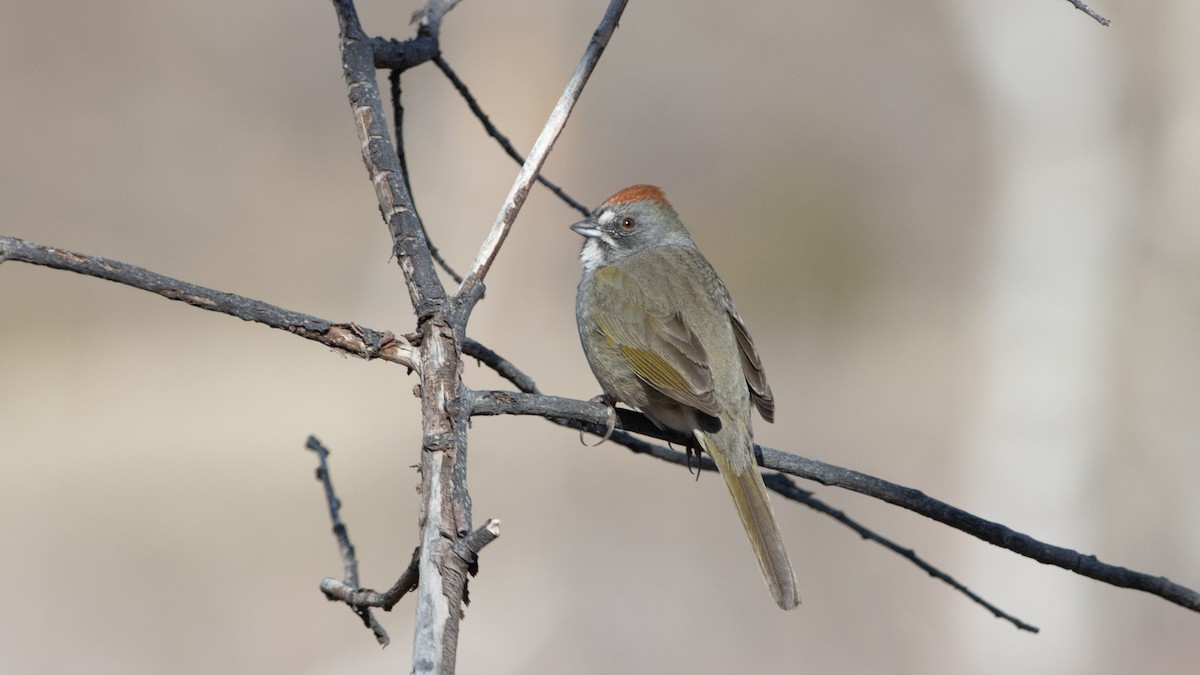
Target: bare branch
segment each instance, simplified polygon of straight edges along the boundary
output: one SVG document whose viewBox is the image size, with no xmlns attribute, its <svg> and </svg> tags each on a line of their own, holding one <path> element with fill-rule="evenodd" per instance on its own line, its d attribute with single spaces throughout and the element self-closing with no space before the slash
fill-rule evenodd
<svg viewBox="0 0 1200 675">
<path fill-rule="evenodd" d="M 470 338 L 465 338 L 463 342 L 463 353 L 476 359 L 481 363 L 489 367 L 516 386 L 524 393 L 539 393 L 536 384 L 532 378 L 523 372 L 513 364 L 482 344 Z"/>
<path fill-rule="evenodd" d="M 497 217 L 492 229 L 480 250 L 458 294 L 462 296 L 467 286 L 481 284 L 522 206 L 536 176 L 565 125 L 570 113 L 616 28 L 628 0 L 611 0 L 608 9 L 591 39 L 579 64 L 529 154 Z"/>
<path fill-rule="evenodd" d="M 458 540 L 456 547 L 456 553 L 469 564 L 474 565 L 481 549 L 499 537 L 501 522 L 497 519 L 489 519 L 484 525 Z"/>
<path fill-rule="evenodd" d="M 899 485 L 859 472 L 762 446 L 756 444 L 756 457 L 760 466 L 879 499 L 955 528 L 991 544 L 1014 552 L 1042 563 L 1055 566 L 1111 585 L 1147 592 L 1193 611 L 1200 611 L 1200 593 L 1161 576 L 1155 576 L 1100 562 L 1096 557 L 1043 542 L 930 497 L 918 490 Z M 557 424 L 574 428 L 582 428 L 598 436 L 606 434 L 601 420 L 607 419 L 607 408 L 602 404 L 511 392 L 479 392 L 476 398 L 477 414 L 526 414 L 542 416 Z M 612 441 L 640 454 L 648 454 L 673 463 L 691 466 L 694 462 L 685 455 L 618 431 L 610 436 Z M 674 443 L 687 445 L 690 441 L 681 434 L 657 428 L 633 411 L 619 410 L 620 427 Z M 706 458 L 699 465 L 706 470 L 715 470 L 715 466 Z"/>
<path fill-rule="evenodd" d="M 378 643 L 383 647 L 389 646 L 390 638 L 369 609 L 377 607 L 390 611 L 394 605 L 410 591 L 417 588 L 419 579 L 418 571 L 419 549 L 414 549 L 410 563 L 393 586 L 387 591 L 381 593 L 368 589 L 357 588 L 337 579 L 329 578 L 322 580 L 320 588 L 329 600 L 345 602 L 363 619 L 365 625 L 372 630 Z"/>
<path fill-rule="evenodd" d="M 414 211 L 404 170 L 388 138 L 380 93 L 373 72 L 382 51 L 392 46 L 403 51 L 406 47 L 421 53 L 392 67 L 400 71 L 426 57 L 430 43 L 436 53 L 437 23 L 451 4 L 430 0 L 418 37 L 405 43 L 370 41 L 362 30 L 351 0 L 334 0 L 340 27 L 340 44 L 349 98 L 358 127 L 364 161 L 376 190 L 381 212 L 393 237 L 395 255 L 400 263 L 418 321 L 422 442 L 419 462 L 420 486 L 418 577 L 416 619 L 413 646 L 413 673 L 452 673 L 455 667 L 458 629 L 466 594 L 467 563 L 454 551 L 456 541 L 471 530 L 471 503 L 466 481 L 468 408 L 460 404 L 462 348 L 468 311 L 483 293 L 483 284 L 471 284 L 448 303 L 421 222 Z"/>
<path fill-rule="evenodd" d="M 555 397 L 520 394 L 514 392 L 488 391 L 475 394 L 475 415 L 513 414 L 517 410 L 523 410 L 522 414 L 541 415 L 563 425 L 587 430 L 600 436 L 607 433 L 607 413 L 600 413 L 604 406 L 593 403 Z M 921 559 L 910 549 L 905 549 L 865 527 L 796 486 L 790 479 L 781 474 L 771 474 L 765 477 L 766 486 L 784 497 L 803 504 L 833 518 L 868 539 L 879 543 L 965 595 L 998 617 L 1007 620 L 1019 629 L 1035 632 L 1039 629 L 999 609 L 950 576 Z M 667 461 L 692 467 L 698 463 L 686 454 L 651 444 L 623 432 L 615 432 L 608 435 L 617 443 L 641 453 L 651 454 Z M 661 436 L 674 443 L 687 446 L 692 444 L 692 439 L 673 432 L 659 429 L 640 413 L 618 408 L 618 416 L 622 430 Z M 715 472 L 716 465 L 706 457 L 699 460 L 699 468 Z"/>
<path fill-rule="evenodd" d="M 933 577 L 947 584 L 990 612 L 996 617 L 1007 621 L 1019 629 L 1038 634 L 1039 629 L 1005 612 L 984 599 L 950 576 L 919 557 L 912 549 L 904 548 L 887 538 L 867 528 L 848 516 L 843 511 L 834 508 L 815 497 L 812 492 L 800 488 L 786 475 L 779 473 L 772 473 L 764 476 L 764 481 L 768 488 L 789 499 L 803 504 L 836 520 L 857 533 L 864 539 L 875 542 L 906 559 Z"/>
<path fill-rule="evenodd" d="M 467 86 L 450 66 L 443 56 L 439 54 L 432 59 L 439 68 L 463 98 L 472 112 L 482 124 L 487 134 L 496 140 L 507 155 L 518 163 L 523 165 L 526 160 L 515 148 L 508 137 L 501 132 L 491 121 L 469 90 Z M 586 206 L 569 196 L 562 188 L 539 173 L 535 179 L 567 204 L 585 216 L 589 215 L 590 211 Z"/>
<path fill-rule="evenodd" d="M 604 405 L 553 396 L 501 391 L 476 391 L 472 407 L 472 415 L 499 415 L 510 414 L 543 416 L 548 418 L 569 419 L 596 425 L 605 425 L 608 418 L 608 410 Z"/>
<path fill-rule="evenodd" d="M 142 268 L 106 258 L 73 252 L 0 235 L 0 262 L 11 260 L 70 271 L 111 281 L 155 293 L 170 300 L 180 301 L 202 309 L 226 314 L 286 331 L 323 344 L 342 353 L 367 360 L 380 359 L 415 368 L 416 351 L 406 338 L 384 331 L 380 332 L 351 323 L 336 323 L 234 294 L 214 290 L 165 276 Z"/>
<path fill-rule="evenodd" d="M 335 537 L 338 543 L 339 551 L 344 567 L 344 581 L 338 583 L 346 589 L 357 589 L 359 584 L 358 575 L 358 563 L 354 547 L 350 541 L 348 531 L 340 516 L 341 501 L 336 495 L 328 465 L 329 450 L 314 436 L 310 435 L 306 442 L 306 447 L 317 454 L 318 460 L 317 478 L 322 482 Z M 380 645 L 386 647 L 390 641 L 386 631 L 376 619 L 367 605 L 358 605 L 348 602 L 353 610 L 372 631 Z M 326 597 L 332 597 L 330 592 L 326 591 Z"/>
<path fill-rule="evenodd" d="M 1110 26 L 1111 21 L 1094 10 L 1082 0 L 1069 0 L 1074 7 L 1083 12 L 1105 27 Z"/>
<path fill-rule="evenodd" d="M 445 15 L 462 0 L 428 0 L 423 8 L 413 13 L 410 23 L 420 22 L 422 31 L 427 32 L 436 38 L 440 28 L 440 24 Z"/>
<path fill-rule="evenodd" d="M 424 319 L 441 307 L 447 297 L 435 269 L 422 226 L 412 207 L 412 200 L 397 156 L 388 137 L 385 115 L 378 87 L 375 81 L 375 46 L 363 31 L 352 2 L 348 0 L 333 0 L 340 26 L 340 45 L 349 101 L 354 115 L 364 162 L 375 190 L 381 213 L 392 236 L 394 253 L 403 270 L 411 301 L 419 319 Z M 401 70 L 412 65 L 405 63 L 388 67 Z"/>
<path fill-rule="evenodd" d="M 410 563 L 392 587 L 382 593 L 368 589 L 359 588 L 333 578 L 326 578 L 321 583 L 321 589 L 330 600 L 342 601 L 355 608 L 368 608 L 377 607 L 389 611 L 409 592 L 418 588 L 420 553 L 419 549 L 414 549 Z M 495 540 L 500 535 L 500 520 L 490 519 L 483 526 L 459 539 L 455 546 L 455 553 L 467 564 L 473 566 L 477 556 L 483 547 Z"/>
<path fill-rule="evenodd" d="M 359 583 L 356 554 L 353 546 L 349 538 L 348 531 L 340 516 L 341 501 L 336 495 L 327 461 L 329 453 L 328 449 L 314 436 L 310 435 L 306 442 L 306 448 L 317 454 L 318 460 L 318 467 L 316 476 L 323 486 L 333 531 L 339 547 L 339 553 L 343 561 L 344 569 L 344 582 L 353 587 L 357 587 Z"/>
<path fill-rule="evenodd" d="M 759 446 L 762 466 L 831 486 L 844 488 L 885 501 L 951 526 L 996 546 L 1007 549 L 1045 564 L 1056 566 L 1111 585 L 1147 592 L 1194 611 L 1200 611 L 1200 593 L 1172 582 L 1164 577 L 1151 575 L 1100 562 L 1096 557 L 1042 542 L 997 523 L 986 520 L 926 495 L 918 490 L 895 484 L 869 475 L 768 448 Z"/>
<path fill-rule="evenodd" d="M 377 607 L 389 612 L 407 592 L 417 589 L 419 577 L 418 569 L 419 548 L 414 550 L 409 564 L 392 587 L 382 593 L 369 589 L 365 589 L 350 585 L 340 580 L 329 578 L 322 580 L 320 587 L 328 599 L 344 602 L 355 608 L 370 608 Z"/>
<path fill-rule="evenodd" d="M 404 182 L 404 189 L 410 195 L 412 209 L 415 214 L 425 236 L 429 253 L 435 263 L 457 283 L 462 283 L 463 278 L 447 262 L 433 243 L 426 230 L 417 210 L 409 179 L 403 132 L 404 109 L 401 103 L 401 78 L 403 71 L 397 69 L 389 71 L 390 99 L 393 112 L 393 140 L 400 169 L 400 175 Z"/>
</svg>

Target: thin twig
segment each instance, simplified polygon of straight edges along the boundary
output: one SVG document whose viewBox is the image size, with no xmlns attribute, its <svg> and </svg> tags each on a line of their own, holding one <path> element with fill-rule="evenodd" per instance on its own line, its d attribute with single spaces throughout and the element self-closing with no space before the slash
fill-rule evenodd
<svg viewBox="0 0 1200 675">
<path fill-rule="evenodd" d="M 568 118 L 586 83 L 617 26 L 628 0 L 611 0 L 607 10 L 597 29 L 594 33 L 582 58 L 559 100 L 534 144 L 513 185 L 496 219 L 492 229 L 477 255 L 464 283 L 456 294 L 461 297 L 468 285 L 480 285 L 505 239 L 532 185 Z"/>
<path fill-rule="evenodd" d="M 534 380 L 506 359 L 482 344 L 470 338 L 465 338 L 462 344 L 464 354 L 473 358 L 490 368 L 513 384 L 524 393 L 536 394 L 540 393 Z"/>
<path fill-rule="evenodd" d="M 317 478 L 323 485 L 333 532 L 337 541 L 344 568 L 344 586 L 353 590 L 359 587 L 358 564 L 355 550 L 350 540 L 347 528 L 340 516 L 341 502 L 334 489 L 328 463 L 329 450 L 314 436 L 310 435 L 306 442 L 306 448 L 316 453 L 318 460 Z M 386 647 L 390 641 L 386 631 L 376 619 L 368 606 L 356 606 L 351 603 L 351 608 L 372 631 L 380 645 Z"/>
<path fill-rule="evenodd" d="M 403 71 L 396 69 L 392 69 L 389 74 L 390 92 L 390 99 L 393 111 L 393 141 L 400 168 L 400 173 L 405 185 L 405 191 L 409 194 L 413 211 L 422 228 L 430 254 L 435 262 L 457 283 L 461 284 L 463 279 L 448 263 L 442 256 L 432 241 L 419 216 L 409 178 L 403 134 L 404 109 L 401 103 L 401 75 Z"/>
<path fill-rule="evenodd" d="M 506 154 L 520 165 L 526 161 L 512 144 L 509 138 L 496 127 L 471 93 L 465 83 L 450 66 L 443 55 L 439 54 L 432 60 L 450 81 L 452 85 L 464 99 L 471 111 L 482 124 L 487 134 L 497 141 Z M 567 194 L 562 188 L 539 173 L 535 179 L 557 196 L 565 203 L 581 213 L 585 217 L 589 215 L 590 211 L 587 207 Z"/>
<path fill-rule="evenodd" d="M 314 436 L 310 435 L 306 442 L 306 448 L 316 453 L 318 460 L 317 479 L 322 483 L 333 531 L 339 547 L 339 551 L 344 567 L 344 581 L 352 587 L 357 587 L 359 582 L 356 553 L 348 535 L 348 531 L 340 516 L 341 501 L 336 495 L 328 465 L 329 450 Z"/>
<path fill-rule="evenodd" d="M 420 549 L 415 548 L 409 564 L 391 588 L 381 593 L 377 591 L 351 586 L 340 580 L 326 577 L 321 583 L 321 589 L 328 599 L 343 602 L 355 608 L 372 608 L 377 607 L 389 612 L 408 592 L 417 589 L 419 578 L 418 566 Z"/>
<path fill-rule="evenodd" d="M 379 608 L 389 612 L 409 592 L 418 588 L 419 574 L 420 548 L 414 550 L 409 564 L 391 588 L 382 593 L 369 589 L 359 588 L 333 578 L 326 578 L 321 583 L 321 589 L 328 599 L 344 602 L 354 608 Z M 477 556 L 482 549 L 500 536 L 500 520 L 490 518 L 484 525 L 457 540 L 453 547 L 454 552 L 466 563 L 472 575 L 477 571 Z"/>
<path fill-rule="evenodd" d="M 996 617 L 1008 621 L 1019 629 L 1038 634 L 1039 629 L 1005 612 L 989 602 L 949 575 L 935 567 L 917 555 L 913 549 L 902 547 L 891 540 L 873 531 L 846 515 L 843 511 L 836 509 L 817 498 L 812 493 L 797 486 L 792 479 L 782 473 L 772 473 L 764 476 L 764 482 L 768 488 L 784 497 L 803 504 L 834 519 L 857 533 L 864 539 L 875 542 L 906 559 L 933 577 L 947 584 L 990 612 Z"/>
</svg>

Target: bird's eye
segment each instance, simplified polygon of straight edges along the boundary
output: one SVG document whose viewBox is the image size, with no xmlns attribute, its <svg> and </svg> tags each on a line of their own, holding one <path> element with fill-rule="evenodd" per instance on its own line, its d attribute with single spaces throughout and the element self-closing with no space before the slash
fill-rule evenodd
<svg viewBox="0 0 1200 675">
<path fill-rule="evenodd" d="M 619 224 L 620 228 L 625 231 L 631 231 L 636 228 L 637 224 L 634 218 L 627 216 L 622 218 Z"/>
</svg>

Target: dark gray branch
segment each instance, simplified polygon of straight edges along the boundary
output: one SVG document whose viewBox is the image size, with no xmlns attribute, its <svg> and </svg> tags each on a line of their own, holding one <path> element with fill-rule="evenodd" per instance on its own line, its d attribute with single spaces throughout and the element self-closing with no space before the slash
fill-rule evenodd
<svg viewBox="0 0 1200 675">
<path fill-rule="evenodd" d="M 864 539 L 875 542 L 906 559 L 933 577 L 947 584 L 990 612 L 996 617 L 1009 622 L 1019 629 L 1038 634 L 1039 629 L 1005 612 L 976 594 L 967 587 L 921 558 L 911 549 L 905 548 L 862 525 L 839 510 L 816 498 L 812 492 L 801 489 L 786 475 L 779 473 L 772 473 L 764 476 L 764 481 L 768 488 L 789 499 L 803 504 L 836 520 L 857 533 Z"/>
<path fill-rule="evenodd" d="M 498 143 L 507 155 L 519 164 L 523 164 L 526 160 L 514 147 L 508 137 L 495 126 L 471 93 L 467 86 L 450 66 L 443 56 L 439 54 L 432 59 L 439 68 L 463 98 L 472 112 L 484 127 L 486 133 Z M 535 179 L 561 199 L 565 203 L 581 213 L 585 217 L 589 215 L 590 211 L 586 206 L 569 196 L 561 187 L 539 174 Z"/>
<path fill-rule="evenodd" d="M 855 471 L 762 446 L 756 445 L 757 460 L 760 466 L 833 487 L 846 489 L 896 505 L 969 534 L 991 544 L 1014 552 L 1042 563 L 1055 566 L 1111 585 L 1147 592 L 1193 611 L 1200 611 L 1200 593 L 1161 576 L 1155 576 L 1100 562 L 1096 557 L 1046 543 L 997 523 L 979 517 L 926 495 L 920 491 Z M 560 425 L 584 429 L 599 436 L 604 436 L 603 420 L 607 419 L 607 409 L 603 404 L 509 392 L 479 392 L 476 399 L 478 415 L 510 414 L 542 416 Z M 640 454 L 648 454 L 673 463 L 691 466 L 695 462 L 684 453 L 667 449 L 616 431 L 609 440 Z M 687 444 L 681 435 L 657 429 L 629 411 L 620 411 L 621 426 L 636 425 L 640 433 L 673 443 Z M 715 466 L 706 458 L 698 465 L 705 470 L 715 470 Z"/>
<path fill-rule="evenodd" d="M 316 453 L 318 460 L 317 478 L 323 486 L 334 535 L 338 545 L 344 568 L 344 580 L 336 583 L 349 592 L 359 587 L 358 564 L 355 550 L 349 538 L 348 529 L 340 516 L 341 501 L 336 495 L 328 462 L 329 451 L 316 437 L 310 435 L 306 442 L 306 447 Z M 386 647 L 390 641 L 386 631 L 376 619 L 368 606 L 348 602 L 351 608 L 372 631 L 380 645 Z M 327 597 L 333 598 L 330 592 L 326 591 Z"/>
<path fill-rule="evenodd" d="M 404 71 L 412 68 L 434 59 L 440 51 L 436 41 L 431 35 L 422 33 L 413 38 L 402 41 L 394 39 L 375 37 L 370 39 L 370 46 L 373 56 L 373 64 L 375 68 L 390 70 Z"/>
<path fill-rule="evenodd" d="M 353 588 L 359 585 L 358 566 L 355 550 L 349 538 L 348 530 L 340 516 L 341 501 L 336 495 L 328 462 L 329 450 L 314 436 L 310 435 L 306 442 L 306 448 L 314 452 L 318 458 L 317 479 L 322 483 L 334 535 L 339 547 L 339 554 L 343 561 L 344 569 L 344 581 Z"/>
<path fill-rule="evenodd" d="M 540 416 L 549 418 L 570 419 L 595 425 L 605 425 L 608 419 L 608 409 L 602 405 L 560 397 L 518 392 L 494 391 L 475 392 L 472 415 L 502 415 L 511 414 Z"/>
<path fill-rule="evenodd" d="M 400 175 L 404 182 L 405 192 L 409 194 L 413 211 L 417 220 L 421 224 L 423 233 L 426 238 L 429 253 L 435 263 L 457 283 L 461 283 L 463 279 L 450 265 L 441 254 L 430 238 L 416 208 L 409 178 L 403 133 L 404 109 L 401 103 L 401 78 L 403 71 L 399 70 L 393 70 L 389 72 L 390 98 L 393 114 L 393 139 L 400 168 Z"/>
<path fill-rule="evenodd" d="M 1100 562 L 1096 557 L 1046 543 L 997 523 L 986 520 L 926 495 L 918 490 L 895 484 L 869 475 L 768 448 L 759 446 L 763 466 L 828 485 L 847 489 L 888 502 L 948 525 L 996 546 L 1007 549 L 1042 563 L 1059 567 L 1111 585 L 1147 592 L 1194 611 L 1200 611 L 1200 593 L 1172 582 L 1165 577 L 1155 576 Z"/>
<path fill-rule="evenodd" d="M 10 260 L 70 271 L 115 282 L 154 293 L 171 300 L 180 301 L 202 309 L 226 314 L 286 331 L 320 343 L 346 354 L 369 360 L 380 359 L 414 368 L 414 350 L 408 340 L 388 332 L 361 327 L 354 323 L 333 323 L 327 320 L 278 307 L 267 303 L 189 283 L 118 261 L 74 252 L 0 235 L 0 262 Z"/>
<path fill-rule="evenodd" d="M 409 592 L 417 588 L 419 578 L 418 565 L 420 548 L 415 548 L 409 564 L 391 588 L 383 593 L 350 585 L 340 580 L 326 577 L 319 586 L 328 599 L 344 602 L 354 608 L 381 608 L 388 612 Z M 385 647 L 386 642 L 380 641 Z"/>
<path fill-rule="evenodd" d="M 353 3 L 349 0 L 334 0 L 340 31 L 340 46 L 348 96 L 358 132 L 363 159 L 376 194 L 381 214 L 393 239 L 393 252 L 401 266 L 413 306 L 420 321 L 440 309 L 446 299 L 446 293 L 437 274 L 424 233 L 424 228 L 413 210 L 412 201 L 400 163 L 389 139 L 386 118 L 379 90 L 375 80 L 375 44 L 362 30 Z M 396 70 L 403 70 L 414 64 L 402 63 L 387 66 Z"/>
<path fill-rule="evenodd" d="M 482 344 L 470 338 L 465 338 L 463 342 L 463 354 L 476 359 L 496 372 L 510 382 L 524 393 L 539 393 L 535 381 L 513 364 Z"/>
</svg>

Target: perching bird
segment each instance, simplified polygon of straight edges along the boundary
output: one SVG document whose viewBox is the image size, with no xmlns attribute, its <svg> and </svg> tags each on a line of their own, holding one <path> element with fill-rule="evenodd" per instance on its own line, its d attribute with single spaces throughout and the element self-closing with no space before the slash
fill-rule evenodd
<svg viewBox="0 0 1200 675">
<path fill-rule="evenodd" d="M 698 249 L 660 188 L 648 184 L 623 188 L 595 209 L 589 218 L 570 227 L 586 238 L 580 256 L 584 268 L 575 306 L 581 341 L 590 366 L 608 399 L 637 408 L 658 426 L 694 436 L 701 448 L 715 461 L 732 497 L 771 595 L 782 609 L 791 609 L 800 603 L 795 577 L 754 456 L 750 412 L 752 402 L 766 421 L 773 421 L 774 403 L 758 353 L 722 281 Z"/>
</svg>

